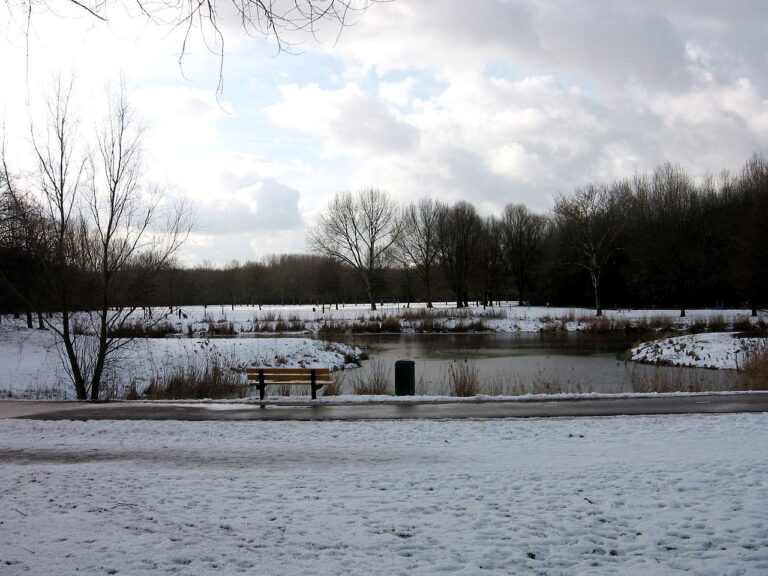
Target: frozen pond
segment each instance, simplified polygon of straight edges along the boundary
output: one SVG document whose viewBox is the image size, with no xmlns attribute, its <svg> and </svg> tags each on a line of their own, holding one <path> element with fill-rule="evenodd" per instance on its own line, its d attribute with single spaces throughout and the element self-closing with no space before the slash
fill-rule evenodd
<svg viewBox="0 0 768 576">
<path fill-rule="evenodd" d="M 347 381 L 378 371 L 386 371 L 389 382 L 394 382 L 394 362 L 399 359 L 415 360 L 417 394 L 444 394 L 449 392 L 451 370 L 465 362 L 478 371 L 482 394 L 501 394 L 533 392 L 614 392 L 685 390 L 730 390 L 737 386 L 739 375 L 732 371 L 643 365 L 624 361 L 623 354 L 633 343 L 635 337 L 623 334 L 543 333 L 539 334 L 514 334 L 356 335 L 343 340 L 366 348 L 371 358 L 347 377 Z"/>
</svg>

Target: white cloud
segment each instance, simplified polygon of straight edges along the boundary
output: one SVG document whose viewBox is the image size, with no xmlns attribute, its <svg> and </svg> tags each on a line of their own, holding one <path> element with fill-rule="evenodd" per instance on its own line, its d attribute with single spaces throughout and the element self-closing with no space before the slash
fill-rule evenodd
<svg viewBox="0 0 768 576">
<path fill-rule="evenodd" d="M 24 139 L 27 95 L 38 100 L 38 86 L 55 70 L 69 71 L 76 62 L 80 90 L 89 96 L 85 112 L 102 96 L 104 83 L 122 70 L 134 88 L 135 104 L 147 121 L 147 160 L 150 179 L 173 183 L 207 213 L 190 250 L 216 261 L 243 260 L 262 253 L 304 248 L 303 222 L 312 222 L 335 191 L 377 185 L 406 202 L 426 194 L 449 201 L 467 199 L 488 213 L 510 202 L 524 202 L 536 210 L 547 210 L 554 194 L 593 181 L 625 176 L 667 160 L 679 162 L 695 176 L 725 168 L 736 169 L 755 151 L 768 151 L 768 76 L 764 72 L 768 41 L 765 32 L 768 4 L 761 0 L 727 3 L 716 0 L 649 0 L 645 2 L 498 0 L 445 0 L 439 3 L 398 1 L 373 4 L 337 41 L 330 27 L 323 45 L 304 38 L 303 55 L 265 58 L 272 45 L 244 38 L 228 21 L 224 103 L 215 98 L 219 60 L 194 39 L 181 79 L 176 59 L 181 44 L 178 32 L 166 37 L 155 26 L 115 16 L 109 28 L 73 12 L 64 20 L 49 14 L 38 19 L 27 71 L 23 37 L 16 31 L 0 39 L 5 81 L 0 84 L 0 103 L 14 144 Z"/>
</svg>

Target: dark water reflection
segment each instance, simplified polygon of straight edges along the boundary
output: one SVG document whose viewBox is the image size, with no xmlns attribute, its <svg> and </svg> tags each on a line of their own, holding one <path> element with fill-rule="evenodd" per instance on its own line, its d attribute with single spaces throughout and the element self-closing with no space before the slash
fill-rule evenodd
<svg viewBox="0 0 768 576">
<path fill-rule="evenodd" d="M 516 394 L 528 392 L 627 392 L 694 390 L 728 390 L 738 387 L 738 375 L 732 371 L 718 371 L 702 369 L 648 366 L 624 361 L 623 354 L 634 342 L 623 333 L 603 335 L 575 333 L 541 334 L 384 335 L 356 335 L 344 341 L 368 348 L 370 359 L 347 377 L 347 387 L 351 378 L 363 378 L 376 371 L 386 371 L 389 381 L 393 382 L 394 362 L 399 359 L 410 359 L 416 362 L 417 394 L 446 394 L 450 392 L 450 371 L 465 362 L 478 371 L 482 394 Z"/>
</svg>

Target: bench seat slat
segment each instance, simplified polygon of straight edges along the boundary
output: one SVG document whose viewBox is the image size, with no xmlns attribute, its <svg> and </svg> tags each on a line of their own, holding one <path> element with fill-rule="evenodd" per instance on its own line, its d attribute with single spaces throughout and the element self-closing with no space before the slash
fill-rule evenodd
<svg viewBox="0 0 768 576">
<path fill-rule="evenodd" d="M 311 386 L 311 382 L 307 381 L 302 381 L 280 382 L 270 382 L 268 381 L 263 384 L 266 386 L 295 386 L 293 385 L 300 386 Z M 321 387 L 325 383 L 319 382 L 315 386 Z M 256 387 L 260 386 L 256 382 Z"/>
</svg>

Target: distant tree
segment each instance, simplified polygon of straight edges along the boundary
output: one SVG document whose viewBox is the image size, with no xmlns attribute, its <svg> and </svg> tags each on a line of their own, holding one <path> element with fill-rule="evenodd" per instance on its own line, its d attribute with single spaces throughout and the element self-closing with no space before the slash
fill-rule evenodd
<svg viewBox="0 0 768 576">
<path fill-rule="evenodd" d="M 685 317 L 688 304 L 695 291 L 700 291 L 706 266 L 704 259 L 708 225 L 701 196 L 690 177 L 678 166 L 666 163 L 655 170 L 649 179 L 636 179 L 633 203 L 633 237 L 635 260 L 640 272 L 644 272 L 644 280 L 657 288 L 656 301 L 661 297 L 667 298 L 677 303 L 681 317 Z"/>
<path fill-rule="evenodd" d="M 522 305 L 527 295 L 526 291 L 531 279 L 536 260 L 541 256 L 548 221 L 546 217 L 531 212 L 523 205 L 506 205 L 502 218 L 502 226 L 504 254 L 511 277 L 517 291 L 519 305 Z"/>
<path fill-rule="evenodd" d="M 462 201 L 449 208 L 445 208 L 440 211 L 438 230 L 438 239 L 440 264 L 448 284 L 456 298 L 457 308 L 468 306 L 468 296 L 471 277 L 477 268 L 477 253 L 482 232 L 482 222 L 473 205 Z"/>
<path fill-rule="evenodd" d="M 337 310 L 340 298 L 342 279 L 342 264 L 337 260 L 333 258 L 321 256 L 315 260 L 314 286 L 323 312 L 325 311 L 325 306 L 335 304 Z"/>
<path fill-rule="evenodd" d="M 65 86 L 59 79 L 49 100 L 49 114 L 46 130 L 41 133 L 33 131 L 32 150 L 38 168 L 29 178 L 39 197 L 39 209 L 46 222 L 45 249 L 36 252 L 59 316 L 46 322 L 63 343 L 65 359 L 78 399 L 99 399 L 104 372 L 128 340 L 116 337 L 134 309 L 126 301 L 120 274 L 138 263 L 148 272 L 157 273 L 169 263 L 190 230 L 189 213 L 181 206 L 164 209 L 159 194 L 147 194 L 141 182 L 141 131 L 130 108 L 124 89 L 109 99 L 109 114 L 97 131 L 93 154 L 80 145 L 84 138 L 77 130 L 78 124 L 72 110 L 72 85 Z M 76 302 L 87 292 L 88 311 L 76 313 Z"/>
<path fill-rule="evenodd" d="M 362 282 L 372 310 L 377 310 L 374 291 L 378 274 L 387 262 L 392 259 L 395 244 L 402 233 L 402 221 L 399 208 L 386 192 L 376 189 L 364 189 L 354 195 L 348 192 L 338 193 L 329 205 L 326 213 L 321 216 L 318 224 L 309 230 L 308 241 L 313 250 L 320 254 L 334 258 L 347 264 L 357 271 Z"/>
<path fill-rule="evenodd" d="M 399 238 L 398 245 L 400 257 L 406 267 L 413 267 L 423 282 L 426 292 L 426 303 L 428 308 L 433 308 L 432 295 L 432 289 L 437 266 L 439 253 L 438 244 L 438 232 L 439 214 L 444 207 L 440 202 L 427 198 L 423 198 L 416 204 L 410 204 L 403 214 L 403 231 Z"/>
<path fill-rule="evenodd" d="M 4 289 L 5 296 L 1 305 L 9 306 L 16 313 L 23 308 L 26 318 L 28 327 L 33 328 L 33 311 L 37 313 L 38 327 L 44 329 L 43 314 L 45 296 L 41 270 L 37 258 L 48 251 L 44 241 L 46 223 L 37 206 L 23 193 L 19 191 L 13 177 L 8 171 L 4 154 L 0 154 L 0 284 Z"/>
<path fill-rule="evenodd" d="M 492 215 L 482 220 L 480 241 L 478 247 L 478 268 L 480 279 L 481 302 L 483 306 L 493 306 L 494 297 L 498 296 L 504 282 L 506 267 L 504 260 L 503 235 L 503 229 L 501 221 L 496 217 Z"/>
<path fill-rule="evenodd" d="M 554 219 L 557 235 L 569 263 L 587 271 L 591 280 L 597 317 L 602 315 L 603 311 L 600 296 L 601 276 L 604 268 L 613 258 L 618 246 L 617 242 L 620 236 L 625 223 L 624 218 L 629 198 L 629 191 L 624 184 L 619 183 L 613 186 L 599 185 L 588 185 L 575 191 L 572 196 L 561 195 L 556 198 L 554 210 Z"/>
<path fill-rule="evenodd" d="M 759 306 L 764 305 L 768 302 L 768 226 L 765 221 L 768 216 L 768 158 L 756 154 L 745 165 L 736 181 L 742 209 L 737 238 L 737 249 L 734 255 L 734 267 L 737 284 L 750 303 L 752 316 L 757 316 Z"/>
</svg>

